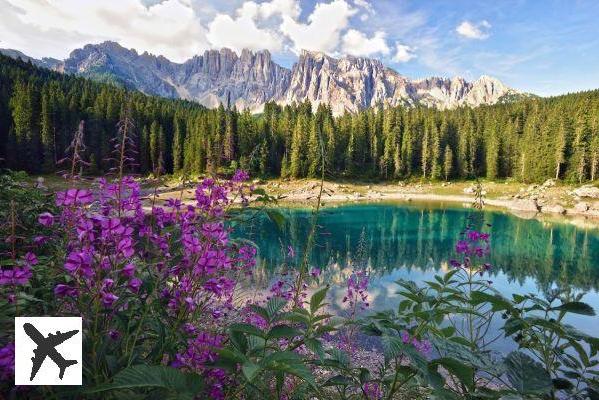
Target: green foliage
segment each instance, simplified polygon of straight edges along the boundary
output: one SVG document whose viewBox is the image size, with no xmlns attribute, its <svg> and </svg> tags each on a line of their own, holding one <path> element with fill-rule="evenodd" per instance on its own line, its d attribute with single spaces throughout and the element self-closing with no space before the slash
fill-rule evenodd
<svg viewBox="0 0 599 400">
<path fill-rule="evenodd" d="M 331 316 L 322 312 L 325 306 L 324 301 L 328 288 L 322 288 L 310 297 L 308 309 L 279 297 L 273 297 L 264 306 L 252 305 L 251 310 L 266 321 L 266 326 L 261 328 L 245 323 L 234 323 L 228 327 L 230 344 L 218 351 L 219 358 L 213 366 L 227 370 L 239 384 L 229 389 L 228 397 L 259 398 L 263 399 L 280 398 L 283 383 L 290 378 L 304 390 L 301 397 L 306 398 L 310 393 L 318 396 L 321 392 L 310 366 L 321 361 L 325 358 L 322 341 L 322 334 L 336 330 L 335 326 L 326 320 Z M 311 351 L 307 353 L 293 351 L 303 346 Z M 277 388 L 273 394 L 273 387 Z"/>
<path fill-rule="evenodd" d="M 124 369 L 115 375 L 111 383 L 95 387 L 85 391 L 85 394 L 94 394 L 106 392 L 119 392 L 122 394 L 116 398 L 127 398 L 127 392 L 132 390 L 138 393 L 140 389 L 145 391 L 147 397 L 154 396 L 159 396 L 162 398 L 171 399 L 192 400 L 201 392 L 204 386 L 203 382 L 200 376 L 194 373 L 186 373 L 174 368 L 166 366 L 135 365 Z"/>
</svg>

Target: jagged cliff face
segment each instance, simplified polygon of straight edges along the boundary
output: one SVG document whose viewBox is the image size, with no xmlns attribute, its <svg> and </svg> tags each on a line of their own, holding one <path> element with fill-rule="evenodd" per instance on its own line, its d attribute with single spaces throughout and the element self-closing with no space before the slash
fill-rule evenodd
<svg viewBox="0 0 599 400">
<path fill-rule="evenodd" d="M 335 114 L 357 111 L 371 106 L 422 105 L 444 109 L 466 105 L 475 107 L 482 104 L 494 104 L 519 93 L 494 78 L 483 76 L 472 83 L 458 77 L 450 79 L 436 77 L 418 80 L 411 80 L 386 67 L 378 60 L 354 57 L 334 58 L 321 53 L 304 51 L 290 70 L 274 63 L 268 50 L 255 52 L 244 50 L 239 55 L 228 49 L 210 50 L 181 64 L 172 62 L 163 57 L 126 49 L 112 41 L 96 45 L 88 45 L 72 52 L 68 59 L 50 67 L 65 73 L 77 74 L 97 79 L 112 80 L 152 95 L 193 100 L 210 107 L 215 107 L 222 102 L 259 112 L 266 101 L 275 101 L 281 104 L 310 100 L 314 106 L 323 103 L 331 105 Z"/>
</svg>

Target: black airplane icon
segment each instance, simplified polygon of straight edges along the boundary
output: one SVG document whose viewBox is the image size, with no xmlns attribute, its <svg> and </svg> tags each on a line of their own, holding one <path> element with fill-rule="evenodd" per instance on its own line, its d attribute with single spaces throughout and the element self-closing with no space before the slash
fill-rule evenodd
<svg viewBox="0 0 599 400">
<path fill-rule="evenodd" d="M 65 360 L 63 356 L 55 349 L 55 347 L 77 334 L 79 330 L 74 330 L 64 333 L 57 331 L 55 335 L 50 334 L 45 338 L 31 323 L 25 323 L 23 327 L 27 335 L 39 346 L 33 351 L 35 356 L 31 358 L 33 365 L 30 380 L 31 382 L 39 370 L 44 361 L 47 356 L 60 368 L 59 377 L 62 381 L 66 367 L 77 364 L 77 360 Z"/>
</svg>

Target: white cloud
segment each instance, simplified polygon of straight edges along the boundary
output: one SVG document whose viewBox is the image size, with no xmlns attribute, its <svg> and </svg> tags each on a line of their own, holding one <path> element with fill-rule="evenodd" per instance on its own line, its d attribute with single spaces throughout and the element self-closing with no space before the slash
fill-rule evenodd
<svg viewBox="0 0 599 400">
<path fill-rule="evenodd" d="M 234 18 L 227 14 L 218 14 L 208 26 L 208 32 L 206 36 L 211 45 L 216 48 L 227 47 L 239 52 L 245 48 L 255 50 L 268 49 L 272 51 L 278 51 L 282 49 L 282 36 L 272 29 L 258 27 L 257 22 L 262 18 L 267 18 L 277 13 L 287 12 L 293 14 L 295 10 L 287 8 L 280 8 L 294 2 L 275 0 L 273 2 L 260 5 L 252 1 L 245 2 L 236 12 L 236 17 Z"/>
<path fill-rule="evenodd" d="M 397 42 L 396 45 L 396 52 L 392 60 L 398 63 L 402 63 L 407 62 L 411 60 L 417 56 L 413 53 L 414 49 L 411 47 Z"/>
<path fill-rule="evenodd" d="M 339 45 L 342 31 L 348 27 L 350 18 L 357 13 L 357 10 L 349 5 L 345 0 L 335 0 L 330 3 L 318 3 L 308 18 L 308 23 L 303 23 L 288 15 L 283 15 L 283 21 L 280 27 L 281 32 L 287 36 L 291 41 L 293 50 L 298 54 L 302 49 L 332 53 L 336 51 Z"/>
<path fill-rule="evenodd" d="M 475 39 L 482 40 L 488 38 L 489 36 L 488 30 L 491 28 L 491 24 L 488 21 L 484 20 L 479 23 L 475 24 L 469 21 L 464 21 L 456 27 L 456 32 L 460 35 L 467 38 L 471 39 Z"/>
<path fill-rule="evenodd" d="M 391 52 L 385 40 L 385 33 L 382 31 L 377 31 L 370 39 L 363 33 L 354 29 L 349 29 L 343 37 L 342 44 L 342 50 L 345 54 L 349 54 L 357 56 L 371 56 L 375 54 L 380 54 L 387 55 Z"/>
<path fill-rule="evenodd" d="M 365 21 L 371 16 L 375 15 L 376 13 L 373 6 L 372 5 L 368 0 L 353 0 L 356 7 L 362 8 L 364 12 L 360 13 L 360 19 L 361 21 Z"/>
<path fill-rule="evenodd" d="M 259 8 L 260 13 L 263 18 L 268 18 L 278 14 L 287 16 L 293 18 L 298 18 L 300 14 L 301 10 L 299 4 L 297 0 L 271 0 L 270 2 L 260 3 Z"/>
<path fill-rule="evenodd" d="M 166 0 L 147 6 L 136 0 L 107 0 L 99 2 L 72 0 L 48 0 L 44 1 L 28 0 L 0 0 L 0 7 L 3 11 L 0 16 L 0 46 L 21 49 L 36 57 L 44 56 L 65 57 L 69 51 L 86 43 L 114 40 L 125 46 L 160 54 L 177 61 L 181 61 L 206 48 L 205 31 L 193 10 L 189 0 Z"/>
</svg>

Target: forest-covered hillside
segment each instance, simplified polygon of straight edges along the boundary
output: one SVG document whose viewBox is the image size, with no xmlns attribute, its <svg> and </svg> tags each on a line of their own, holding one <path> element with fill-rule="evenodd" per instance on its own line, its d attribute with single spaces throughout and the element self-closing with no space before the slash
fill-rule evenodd
<svg viewBox="0 0 599 400">
<path fill-rule="evenodd" d="M 379 108 L 333 118 L 330 108 L 320 105 L 314 113 L 309 103 L 282 107 L 269 102 L 261 115 L 222 106 L 212 111 L 192 102 L 156 98 L 108 84 L 95 82 L 38 68 L 28 63 L 0 56 L 0 155 L 4 167 L 36 173 L 47 173 L 62 169 L 55 164 L 69 154 L 68 147 L 82 120 L 86 148 L 82 157 L 89 162 L 88 173 L 106 172 L 111 168 L 111 139 L 117 137 L 117 123 L 127 114 L 132 118 L 135 133 L 134 172 L 147 173 L 158 171 L 195 174 L 238 167 L 246 168 L 256 175 L 302 177 L 320 175 L 322 152 L 328 177 L 349 177 L 391 179 L 418 177 L 429 179 L 446 179 L 484 177 L 493 179 L 512 177 L 525 181 L 537 181 L 556 177 L 574 182 L 597 180 L 599 172 L 599 90 L 542 99 L 533 98 L 508 104 L 442 111 L 426 108 Z"/>
</svg>

